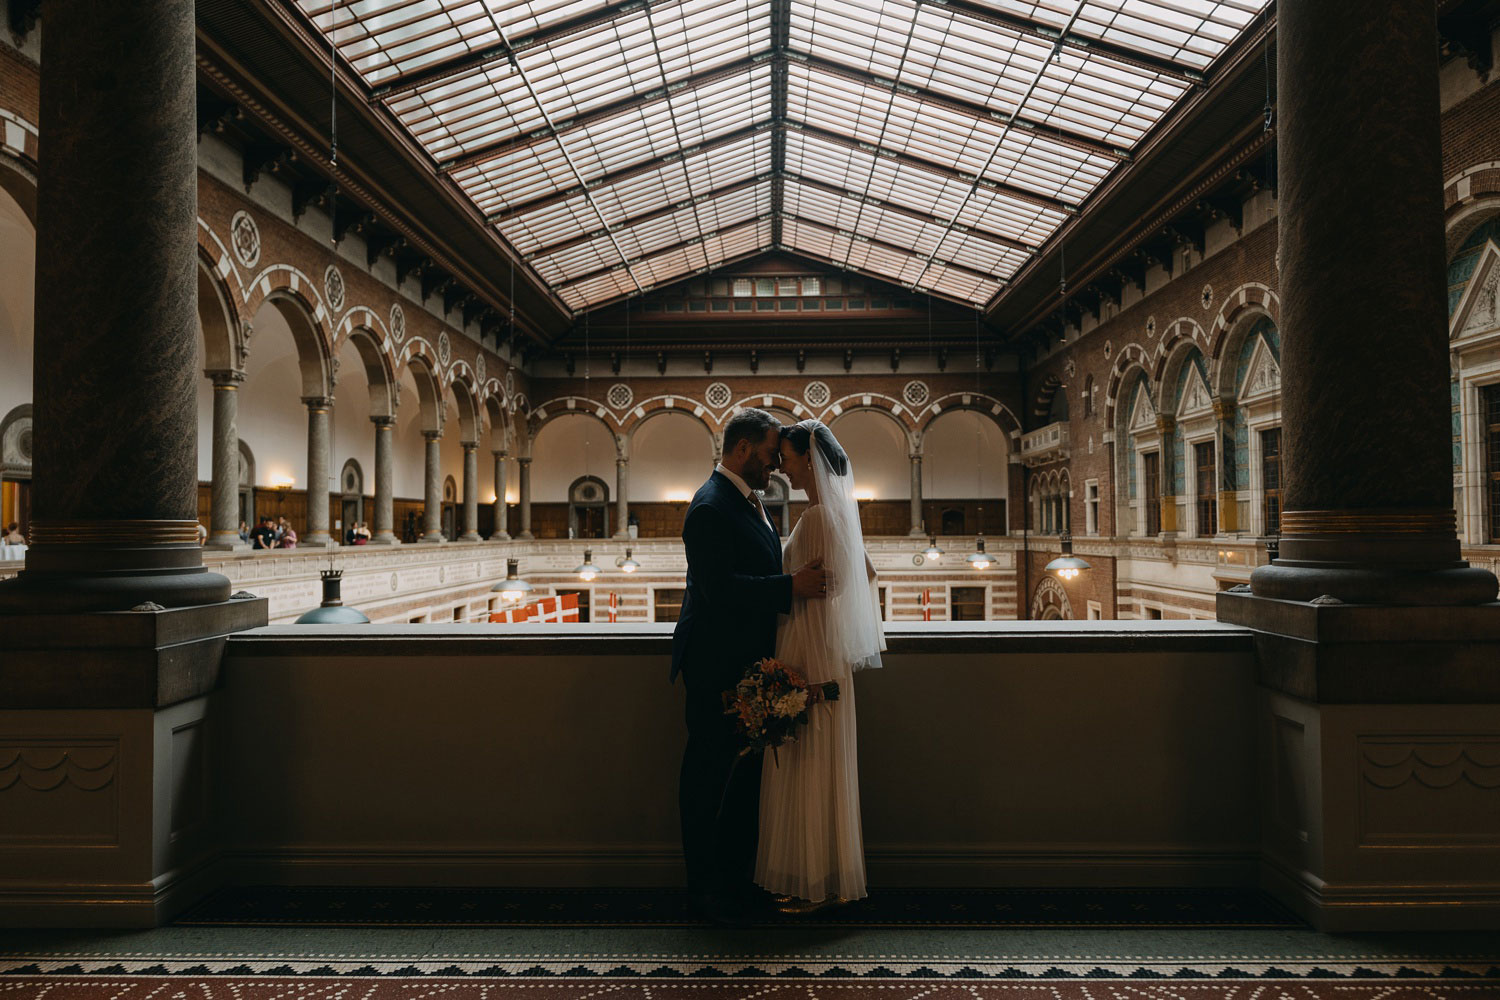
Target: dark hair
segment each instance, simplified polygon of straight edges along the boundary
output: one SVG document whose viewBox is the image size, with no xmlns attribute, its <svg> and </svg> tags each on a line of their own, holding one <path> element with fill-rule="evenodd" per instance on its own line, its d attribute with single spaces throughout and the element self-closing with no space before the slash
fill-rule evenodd
<svg viewBox="0 0 1500 1000">
<path fill-rule="evenodd" d="M 784 429 L 780 423 L 770 414 L 758 408 L 747 408 L 736 413 L 726 425 L 723 441 L 723 451 L 726 455 L 733 451 L 737 444 L 742 440 L 748 441 L 753 445 L 759 445 L 772 429 Z"/>
<path fill-rule="evenodd" d="M 816 424 L 815 430 L 810 430 L 805 424 L 799 424 L 791 426 L 783 426 L 781 430 L 781 438 L 791 443 L 794 450 L 801 456 L 808 453 L 811 442 L 816 441 L 818 448 L 836 475 L 846 475 L 849 467 L 848 456 L 827 426 L 820 423 Z"/>
</svg>

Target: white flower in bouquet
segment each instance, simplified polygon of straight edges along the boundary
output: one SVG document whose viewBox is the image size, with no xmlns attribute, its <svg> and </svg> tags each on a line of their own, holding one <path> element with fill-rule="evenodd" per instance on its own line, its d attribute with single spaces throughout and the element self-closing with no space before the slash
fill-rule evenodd
<svg viewBox="0 0 1500 1000">
<path fill-rule="evenodd" d="M 804 690 L 797 690 L 783 695 L 774 702 L 773 711 L 780 718 L 793 718 L 799 715 L 806 709 L 808 693 Z"/>
</svg>

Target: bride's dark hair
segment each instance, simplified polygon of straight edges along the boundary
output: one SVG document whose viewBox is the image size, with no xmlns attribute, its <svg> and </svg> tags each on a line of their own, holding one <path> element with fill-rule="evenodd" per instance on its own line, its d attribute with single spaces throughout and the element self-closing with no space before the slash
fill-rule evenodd
<svg viewBox="0 0 1500 1000">
<path fill-rule="evenodd" d="M 849 463 L 848 456 L 826 425 L 818 423 L 815 432 L 802 423 L 789 426 L 782 426 L 780 434 L 782 439 L 790 442 L 797 455 L 807 455 L 812 442 L 816 441 L 818 448 L 836 475 L 842 476 L 848 473 Z"/>
</svg>

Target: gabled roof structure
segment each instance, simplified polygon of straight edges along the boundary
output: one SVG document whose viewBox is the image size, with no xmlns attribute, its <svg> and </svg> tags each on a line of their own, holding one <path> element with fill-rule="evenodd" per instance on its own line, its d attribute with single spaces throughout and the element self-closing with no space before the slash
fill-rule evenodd
<svg viewBox="0 0 1500 1000">
<path fill-rule="evenodd" d="M 1133 152 L 1265 7 L 1270 0 L 549 0 L 286 0 L 330 43 L 377 101 L 569 307 L 582 311 L 772 248 L 789 249 L 978 307 L 992 301 L 1008 280 Z"/>
</svg>

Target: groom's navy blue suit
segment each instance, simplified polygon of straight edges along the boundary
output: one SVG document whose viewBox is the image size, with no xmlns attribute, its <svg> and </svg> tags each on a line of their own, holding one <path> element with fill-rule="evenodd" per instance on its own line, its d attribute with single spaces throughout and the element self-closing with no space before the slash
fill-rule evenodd
<svg viewBox="0 0 1500 1000">
<path fill-rule="evenodd" d="M 671 677 L 683 674 L 687 690 L 686 719 L 689 736 L 681 770 L 680 799 L 683 845 L 690 891 L 704 893 L 735 892 L 749 887 L 757 840 L 761 761 L 754 756 L 733 767 L 739 746 L 721 700 L 757 659 L 774 655 L 778 613 L 791 611 L 792 577 L 782 571 L 781 539 L 731 480 L 717 470 L 697 492 L 687 512 L 683 532 L 688 564 L 685 601 L 674 632 Z"/>
</svg>

